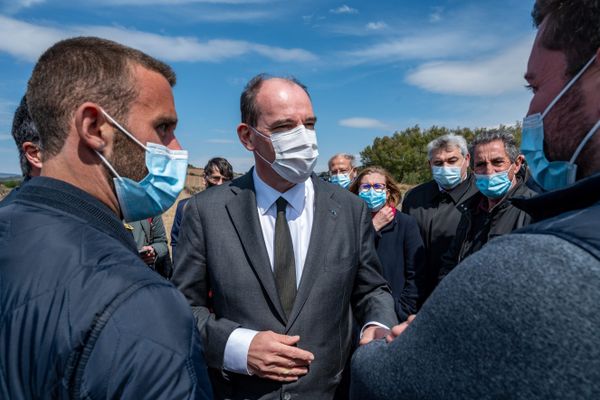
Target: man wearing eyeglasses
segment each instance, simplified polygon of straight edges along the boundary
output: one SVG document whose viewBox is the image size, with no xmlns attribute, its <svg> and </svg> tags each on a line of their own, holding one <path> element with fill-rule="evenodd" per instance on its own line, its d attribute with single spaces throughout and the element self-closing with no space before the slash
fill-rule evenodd
<svg viewBox="0 0 600 400">
<path fill-rule="evenodd" d="M 224 158 L 218 157 L 214 157 L 208 161 L 204 169 L 204 173 L 205 183 L 207 188 L 220 185 L 224 183 L 233 179 L 233 172 L 231 164 Z"/>
</svg>

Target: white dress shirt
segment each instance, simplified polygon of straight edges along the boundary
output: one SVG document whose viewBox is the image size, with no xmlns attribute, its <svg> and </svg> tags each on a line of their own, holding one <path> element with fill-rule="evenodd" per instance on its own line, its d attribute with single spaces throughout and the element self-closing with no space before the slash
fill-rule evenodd
<svg viewBox="0 0 600 400">
<path fill-rule="evenodd" d="M 254 168 L 253 173 L 258 215 L 265 244 L 272 270 L 274 266 L 274 232 L 277 212 L 275 202 L 279 197 L 283 197 L 288 203 L 286 210 L 286 217 L 288 221 L 294 251 L 296 274 L 296 287 L 298 287 L 301 279 L 311 234 L 314 212 L 314 187 L 310 178 L 303 183 L 297 184 L 284 193 L 280 193 L 261 180 Z M 258 331 L 242 328 L 238 328 L 231 333 L 226 344 L 224 354 L 224 369 L 237 373 L 248 374 L 247 365 L 247 356 L 250 343 Z"/>
</svg>

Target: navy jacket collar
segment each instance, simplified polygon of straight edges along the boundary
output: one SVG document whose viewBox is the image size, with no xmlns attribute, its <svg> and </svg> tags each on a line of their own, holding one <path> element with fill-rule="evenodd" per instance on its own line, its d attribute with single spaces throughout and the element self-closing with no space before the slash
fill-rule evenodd
<svg viewBox="0 0 600 400">
<path fill-rule="evenodd" d="M 19 191 L 15 200 L 39 204 L 39 205 L 56 209 L 85 221 L 91 226 L 117 239 L 137 254 L 137 248 L 132 236 L 124 227 L 123 223 L 108 207 L 86 192 L 66 182 L 46 177 L 36 177 L 27 182 Z"/>
<path fill-rule="evenodd" d="M 531 215 L 534 221 L 539 221 L 553 217 L 563 213 L 589 207 L 600 201 L 600 173 L 579 181 L 572 185 L 562 189 L 549 192 L 527 199 L 513 199 L 512 202 L 515 206 Z"/>
</svg>

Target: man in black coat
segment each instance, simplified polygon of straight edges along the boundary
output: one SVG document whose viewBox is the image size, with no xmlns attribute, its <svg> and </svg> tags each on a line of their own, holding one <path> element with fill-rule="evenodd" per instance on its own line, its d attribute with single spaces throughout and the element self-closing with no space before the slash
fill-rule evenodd
<svg viewBox="0 0 600 400">
<path fill-rule="evenodd" d="M 424 302 L 436 285 L 443 256 L 449 249 L 461 219 L 461 213 L 457 207 L 461 202 L 469 198 L 477 192 L 472 174 L 468 171 L 470 157 L 466 140 L 460 135 L 448 134 L 432 141 L 427 145 L 429 162 L 434 179 L 412 189 L 406 194 L 402 204 L 402 212 L 413 216 L 418 224 L 425 248 L 426 257 L 423 275 L 423 291 L 419 306 Z"/>
<path fill-rule="evenodd" d="M 210 399 L 212 395 L 200 343 L 191 312 L 182 295 L 168 282 L 143 265 L 132 237 L 121 221 L 149 217 L 147 209 L 135 208 L 140 201 L 150 205 L 148 195 L 160 202 L 160 207 L 168 207 L 183 186 L 187 161 L 174 135 L 176 115 L 171 87 L 175 82 L 175 75 L 169 66 L 141 52 L 104 39 L 81 37 L 58 42 L 43 54 L 34 69 L 28 85 L 27 106 L 40 136 L 43 153 L 42 173 L 21 188 L 11 203 L 0 210 L 0 399 L 51 398 Z M 152 191 L 139 183 L 146 175 L 160 182 L 168 198 L 151 196 Z M 161 176 L 182 185 L 167 186 Z M 152 153 L 157 164 L 143 162 Z"/>
<path fill-rule="evenodd" d="M 509 131 L 499 130 L 490 130 L 479 134 L 475 137 L 470 146 L 471 158 L 477 186 L 479 191 L 459 205 L 458 209 L 463 214 L 449 249 L 443 257 L 438 280 L 442 279 L 461 261 L 468 256 L 481 249 L 490 239 L 513 231 L 529 224 L 531 220 L 530 214 L 512 205 L 512 199 L 533 197 L 537 194 L 525 184 L 527 177 L 527 169 L 523 162 L 524 158 L 520 153 L 513 135 Z"/>
</svg>

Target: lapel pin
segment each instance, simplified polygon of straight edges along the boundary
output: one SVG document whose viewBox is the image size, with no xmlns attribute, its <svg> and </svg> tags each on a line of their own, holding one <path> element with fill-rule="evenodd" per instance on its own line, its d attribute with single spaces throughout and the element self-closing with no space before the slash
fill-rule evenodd
<svg viewBox="0 0 600 400">
<path fill-rule="evenodd" d="M 335 217 L 337 214 L 336 210 L 334 209 L 330 209 L 330 213 Z"/>
</svg>

